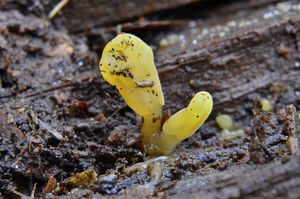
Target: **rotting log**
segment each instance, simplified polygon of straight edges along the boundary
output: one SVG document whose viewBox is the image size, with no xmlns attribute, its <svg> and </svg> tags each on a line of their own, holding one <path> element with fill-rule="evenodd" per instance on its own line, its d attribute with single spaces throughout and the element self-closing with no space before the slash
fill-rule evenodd
<svg viewBox="0 0 300 199">
<path fill-rule="evenodd" d="M 289 103 L 294 103 L 297 98 L 294 91 L 300 83 L 298 78 L 299 72 L 298 62 L 299 56 L 299 39 L 300 17 L 298 11 L 293 11 L 285 12 L 278 16 L 266 17 L 272 10 L 260 10 L 252 13 L 244 19 L 231 18 L 225 25 L 202 25 L 184 30 L 181 32 L 177 33 L 179 40 L 176 44 L 157 50 L 156 60 L 167 102 L 172 107 L 180 106 L 188 101 L 186 96 L 190 96 L 191 94 L 200 90 L 206 90 L 212 93 L 215 103 L 215 107 L 223 109 L 226 104 L 231 104 L 238 103 L 242 99 L 246 99 L 252 94 L 264 90 L 264 97 L 270 97 L 276 93 L 271 91 L 271 87 L 278 82 L 284 84 L 286 88 L 291 88 L 290 98 Z"/>
<path fill-rule="evenodd" d="M 196 198 L 214 199 L 219 198 L 225 199 L 240 198 L 248 198 L 252 199 L 269 198 L 279 199 L 284 198 L 294 199 L 299 198 L 300 192 L 300 156 L 292 156 L 288 162 L 281 162 L 271 163 L 267 165 L 243 165 L 231 167 L 224 171 L 211 173 L 205 176 L 199 176 L 171 183 L 165 187 L 155 190 L 149 185 L 142 185 L 132 187 L 123 191 L 123 193 L 117 196 L 105 196 L 97 194 L 94 194 L 90 191 L 85 190 L 86 196 L 97 198 L 104 198 L 108 199 L 117 198 L 121 199 L 150 198 L 162 198 L 166 199 L 170 198 L 178 199 L 185 198 L 189 199 Z M 74 197 L 78 197 L 79 191 L 70 194 Z"/>
<path fill-rule="evenodd" d="M 137 0 L 133 1 L 129 0 L 113 0 L 107 1 L 89 0 L 85 1 L 77 0 L 69 1 L 63 9 L 62 15 L 58 17 L 60 20 L 65 21 L 64 25 L 70 30 L 74 32 L 90 29 L 96 26 L 102 26 L 131 19 L 137 17 L 144 16 L 153 13 L 155 13 L 169 9 L 174 9 L 174 8 L 190 4 L 195 2 L 204 1 L 202 0 L 175 0 L 171 1 L 167 0 L 146 0 L 148 1 L 141 0 Z"/>
<path fill-rule="evenodd" d="M 239 102 L 242 97 L 246 98 L 251 94 L 270 86 L 275 82 L 286 82 L 288 86 L 297 87 L 300 78 L 296 78 L 299 73 L 296 63 L 298 59 L 299 27 L 299 14 L 295 11 L 290 11 L 271 18 L 264 18 L 265 14 L 273 10 L 262 9 L 247 16 L 243 19 L 237 19 L 237 15 L 231 16 L 231 22 L 224 25 L 212 25 L 209 23 L 186 29 L 176 34 L 185 38 L 183 47 L 181 46 L 182 40 L 177 44 L 156 51 L 156 60 L 167 102 L 167 108 L 177 109 L 184 106 L 187 102 L 190 95 L 194 92 L 201 90 L 207 90 L 213 94 L 216 107 L 222 110 L 226 104 Z M 99 77 L 97 72 L 92 70 L 81 76 L 88 76 L 97 81 Z M 73 83 L 68 82 L 68 88 L 78 84 L 82 78 L 75 77 L 71 78 L 77 81 Z M 45 90 L 50 92 L 66 88 L 63 86 L 56 85 L 54 89 L 49 88 Z M 296 97 L 295 94 L 289 98 L 288 103 L 293 103 Z M 27 96 L 32 96 L 32 90 L 29 90 L 23 94 Z M 287 55 L 279 53 L 286 48 Z M 235 24 L 235 27 L 230 27 L 229 32 L 227 29 L 230 24 Z M 41 90 L 36 93 L 46 94 Z M 105 86 L 100 89 L 108 89 Z M 205 36 L 204 31 L 208 32 Z M 223 29 L 227 31 L 225 34 Z"/>
<path fill-rule="evenodd" d="M 253 199 L 258 198 L 272 198 L 276 199 L 283 198 L 299 198 L 300 192 L 300 156 L 293 156 L 289 162 L 285 163 L 279 163 L 271 164 L 263 168 L 254 166 L 250 167 L 234 167 L 230 170 L 205 176 L 201 176 L 179 182 L 172 188 L 164 193 L 165 197 L 164 198 L 200 198 L 204 198 L 208 199 L 219 198 L 227 199 L 232 198 L 249 198 Z"/>
<path fill-rule="evenodd" d="M 171 1 L 165 0 L 160 1 L 156 0 L 149 0 L 145 1 L 141 0 L 117 0 L 107 1 L 89 0 L 85 1 L 75 0 L 67 2 L 58 12 L 55 17 L 57 21 L 65 26 L 70 32 L 80 32 L 110 25 L 121 23 L 125 21 L 129 21 L 135 18 L 150 16 L 159 13 L 165 13 L 167 9 L 171 11 L 170 15 L 172 19 L 175 13 L 180 12 L 182 16 L 187 16 L 183 18 L 196 17 L 193 15 L 206 16 L 218 14 L 226 14 L 244 9 L 254 8 L 280 1 L 281 0 L 269 0 L 233 1 L 229 3 L 223 3 L 217 0 L 210 1 L 204 0 L 175 0 Z M 26 0 L 28 1 L 8 0 L 2 0 L 0 3 L 0 10 L 6 10 L 15 9 L 22 10 L 23 13 L 31 13 L 31 14 L 47 16 L 61 0 L 50 1 L 44 0 L 38 1 Z M 193 16 L 190 15 L 192 11 Z"/>
<path fill-rule="evenodd" d="M 108 1 L 98 1 L 94 0 L 84 1 L 76 0 L 70 3 L 69 8 L 66 8 L 66 12 L 70 12 L 67 14 L 72 14 L 78 13 L 78 9 L 87 10 L 86 13 L 91 7 L 96 12 L 92 14 L 98 17 L 104 16 L 101 20 L 103 24 L 108 23 L 112 23 L 116 21 L 119 21 L 146 14 L 156 12 L 162 10 L 173 8 L 188 4 L 190 3 L 200 1 L 198 0 L 187 0 L 181 1 L 177 0 L 172 2 L 166 0 L 160 1 L 154 0 L 140 1 L 142 0 L 128 1 L 129 0 L 123 1 L 118 0 Z M 82 12 L 81 15 L 82 17 Z"/>
<path fill-rule="evenodd" d="M 65 5 L 58 10 L 56 17 L 61 19 L 65 26 L 72 30 L 77 31 L 89 29 L 99 25 L 101 26 L 129 20 L 136 17 L 140 17 L 151 14 L 187 5 L 193 3 L 206 1 L 204 0 L 176 0 L 172 1 L 164 0 L 160 1 L 156 0 L 136 0 L 132 1 L 128 0 L 114 0 L 110 1 L 96 0 L 89 0 L 85 1 L 75 0 L 67 1 Z M 0 3 L 0 10 L 5 10 L 18 9 L 25 13 L 32 13 L 44 15 L 48 15 L 53 8 L 59 4 L 60 0 L 51 1 L 43 0 L 37 2 L 29 0 L 28 1 L 8 0 L 2 0 Z"/>
<path fill-rule="evenodd" d="M 117 0 L 105 1 L 89 0 L 85 1 L 75 0 L 69 2 L 62 11 L 62 15 L 58 16 L 58 19 L 63 22 L 66 27 L 72 32 L 78 32 L 91 29 L 95 27 L 101 27 L 118 23 L 130 20 L 133 18 L 143 17 L 155 13 L 163 13 L 164 11 L 178 8 L 178 12 L 182 12 L 181 8 L 185 11 L 187 16 L 190 16 L 190 12 L 183 8 L 191 4 L 196 6 L 196 10 L 193 10 L 193 15 L 206 12 L 203 6 L 208 1 L 204 0 L 171 0 L 173 1 L 165 0 L 126 0 Z M 225 3 L 220 12 L 228 12 L 251 7 L 255 7 L 276 2 L 277 0 L 251 0 L 253 1 L 239 2 L 227 7 Z M 223 5 L 219 1 L 213 0 L 213 3 Z"/>
<path fill-rule="evenodd" d="M 245 103 L 241 105 L 248 108 L 245 99 L 252 103 L 250 99 L 253 93 L 261 94 L 264 97 L 272 98 L 273 102 L 286 100 L 285 105 L 289 103 L 295 103 L 297 97 L 294 91 L 300 84 L 298 76 L 299 74 L 299 68 L 297 64 L 299 57 L 299 35 L 300 19 L 298 11 L 292 10 L 270 18 L 266 17 L 268 13 L 273 13 L 272 9 L 261 9 L 247 14 L 242 18 L 238 19 L 238 15 L 233 15 L 223 24 L 213 24 L 207 21 L 207 24 L 201 24 L 195 27 L 189 27 L 185 28 L 180 32 L 176 32 L 177 36 L 184 39 L 173 45 L 156 50 L 156 61 L 161 78 L 163 88 L 166 100 L 166 108 L 170 108 L 175 111 L 186 105 L 192 93 L 202 90 L 206 90 L 212 93 L 215 101 L 215 110 L 222 111 L 227 108 L 236 109 L 227 104 L 237 104 L 242 101 Z M 105 90 L 110 89 L 99 76 L 97 71 L 86 71 L 86 74 L 79 76 L 89 76 L 96 81 L 100 80 L 102 87 L 100 88 Z M 289 93 L 280 95 L 273 94 L 271 90 L 275 83 L 284 84 Z M 34 96 L 39 93 L 44 94 L 42 90 L 37 92 L 33 92 L 29 90 L 25 96 Z M 82 78 L 72 77 L 77 81 L 73 83 L 68 83 L 69 88 L 79 83 Z M 58 90 L 49 88 L 50 92 Z M 284 50 L 286 54 L 282 53 Z"/>
<path fill-rule="evenodd" d="M 106 136 L 114 126 L 120 125 L 122 118 L 127 122 L 135 116 L 125 114 L 115 115 L 116 119 L 106 122 L 92 121 L 94 114 L 87 115 L 84 109 L 80 114 L 66 117 L 68 108 L 76 105 L 79 100 L 92 100 L 86 104 L 95 113 L 102 111 L 107 114 L 117 109 L 120 103 L 118 95 L 106 95 L 110 88 L 105 84 L 99 83 L 98 67 L 89 67 L 87 59 L 72 61 L 71 57 L 86 57 L 79 54 L 89 54 L 88 50 L 81 52 L 82 46 L 74 45 L 65 34 L 45 27 L 52 26 L 43 20 L 34 21 L 35 17 L 25 17 L 21 14 L 16 12 L 2 13 L 1 30 L 5 33 L 1 42 L 1 51 L 13 64 L 7 63 L 1 69 L 2 75 L 1 79 L 6 85 L 2 90 L 13 92 L 14 82 L 18 82 L 17 86 L 26 88 L 15 92 L 17 96 L 11 95 L 1 108 L 4 112 L 1 121 L 4 125 L 9 121 L 9 127 L 2 130 L 3 135 L 8 128 L 12 131 L 17 128 L 27 135 L 31 135 L 32 130 L 37 137 L 30 144 L 30 149 L 35 148 L 37 160 L 30 158 L 33 153 L 24 147 L 24 152 L 13 155 L 3 155 L 8 158 L 0 163 L 5 164 L 9 163 L 9 167 L 1 166 L 2 173 L 13 171 L 15 182 L 19 180 L 19 175 L 24 176 L 28 164 L 27 160 L 33 160 L 34 166 L 41 162 L 46 169 L 34 169 L 29 176 L 41 180 L 47 179 L 47 175 L 68 168 L 69 173 L 82 169 L 85 165 L 78 166 L 80 161 L 96 167 L 103 173 L 114 166 L 117 158 L 142 157 L 139 151 L 107 145 Z M 299 86 L 299 65 L 298 61 L 299 47 L 299 15 L 297 11 L 287 11 L 284 15 L 270 17 L 270 10 L 264 9 L 237 20 L 239 15 L 235 15 L 232 20 L 236 21 L 236 27 L 228 32 L 209 24 L 197 27 L 202 32 L 206 28 L 211 34 L 198 39 L 198 34 L 192 34 L 192 28 L 175 34 L 186 37 L 185 46 L 181 48 L 181 43 L 157 50 L 157 61 L 168 106 L 177 110 L 187 102 L 192 92 L 200 89 L 207 90 L 213 93 L 217 110 L 222 110 L 230 108 L 236 111 L 237 107 L 231 106 L 235 103 L 245 102 L 249 94 L 260 93 L 270 98 L 268 87 L 276 81 L 285 82 L 288 92 L 281 95 L 281 99 L 276 98 L 278 104 L 294 103 L 299 107 L 298 97 L 295 91 Z M 279 164 L 265 168 L 261 171 L 255 170 L 252 175 L 262 177 L 257 179 L 246 174 L 251 168 L 244 170 L 237 169 L 227 172 L 232 176 L 235 171 L 237 176 L 233 181 L 239 183 L 242 176 L 247 177 L 257 183 L 250 188 L 246 183 L 241 182 L 243 186 L 241 196 L 272 196 L 274 190 L 284 194 L 288 194 L 287 189 L 292 189 L 288 198 L 293 198 L 294 194 L 299 194 L 295 187 L 299 187 L 299 157 L 286 164 Z M 71 124 L 75 130 L 68 128 L 62 130 L 69 139 L 66 143 L 58 143 L 52 140 L 52 136 L 32 123 L 27 112 L 31 109 L 39 113 L 39 118 L 61 128 Z M 234 197 L 231 193 L 240 193 L 228 184 L 231 181 L 226 179 L 218 183 L 229 189 L 217 187 L 217 182 L 204 190 L 212 190 L 212 197 L 222 194 Z M 197 184 L 193 190 L 186 189 L 188 193 L 199 192 L 205 196 L 206 192 L 202 192 Z M 39 145 L 45 139 L 49 148 L 39 150 Z M 92 81 L 82 81 L 83 76 L 91 77 Z M 170 192 L 179 197 L 179 192 L 170 188 Z M 9 80 L 2 78 L 10 75 L 17 80 Z M 14 163 L 20 161 L 22 167 L 13 167 Z M 191 180 L 183 182 L 196 182 L 203 177 L 196 177 L 195 181 Z M 76 47 L 75 56 L 72 50 L 68 52 L 71 47 Z M 7 143 L 11 143 L 13 136 L 7 138 Z M 63 71 L 58 77 L 55 70 Z M 27 37 L 30 42 L 34 37 L 35 43 L 27 42 Z M 0 186 L 8 185 L 2 180 Z M 65 117 L 59 117 L 62 110 Z M 25 96 L 29 96 L 24 101 L 20 100 Z M 238 27 L 249 23 L 253 23 L 244 27 Z M 83 75 L 76 72 L 86 71 Z M 20 68 L 22 75 L 17 75 Z M 266 188 L 261 188 L 261 181 Z M 61 85 L 53 84 L 62 81 Z M 34 91 L 37 95 L 29 95 Z M 82 61 L 87 65 L 78 64 Z M 12 144 L 11 149 L 17 148 Z M 79 152 L 84 148 L 85 153 Z M 225 176 L 227 171 L 220 174 Z M 65 64 L 61 65 L 61 58 Z M 196 150 L 203 150 L 200 146 Z M 188 153 L 193 151 L 187 148 Z M 64 79 L 67 74 L 69 78 Z"/>
<path fill-rule="evenodd" d="M 128 21 L 129 25 L 133 18 L 138 18 L 149 17 L 151 22 L 151 16 L 155 16 L 155 14 L 163 14 L 159 18 L 177 22 L 173 19 L 188 19 L 198 17 L 202 19 L 213 15 L 213 16 L 222 14 L 226 15 L 241 10 L 245 10 L 262 6 L 281 1 L 279 0 L 261 0 L 241 1 L 235 0 L 228 3 L 216 0 L 209 1 L 205 0 L 164 1 L 143 1 L 139 0 L 131 1 L 116 1 L 102 3 L 94 0 L 78 3 L 77 3 L 65 8 L 61 13 L 61 15 L 57 16 L 58 20 L 63 22 L 66 27 L 72 32 L 80 32 L 86 30 L 90 30 L 94 32 L 94 28 L 101 28 L 108 26 L 117 24 L 122 26 L 125 20 L 125 28 L 128 32 Z M 84 15 L 80 15 L 79 18 L 73 17 L 78 15 L 74 10 L 84 10 Z M 86 23 L 82 23 L 82 17 L 84 17 Z M 104 21 L 98 19 L 101 17 L 104 18 Z M 180 13 L 180 15 L 176 17 L 176 13 Z M 118 15 L 114 15 L 114 13 L 119 13 Z M 133 22 L 137 22 L 137 20 L 133 20 Z M 134 10 L 131 9 L 135 6 Z M 113 5 L 113 7 L 109 6 Z"/>
</svg>

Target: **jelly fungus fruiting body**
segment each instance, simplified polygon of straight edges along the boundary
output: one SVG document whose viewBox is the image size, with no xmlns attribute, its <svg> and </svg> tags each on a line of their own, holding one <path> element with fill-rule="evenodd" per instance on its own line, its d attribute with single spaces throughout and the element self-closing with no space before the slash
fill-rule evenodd
<svg viewBox="0 0 300 199">
<path fill-rule="evenodd" d="M 164 105 L 164 99 L 159 78 L 154 62 L 153 52 L 151 48 L 139 38 L 131 34 L 122 33 L 108 43 L 104 48 L 99 65 L 101 73 L 105 80 L 112 85 L 116 87 L 120 94 L 128 105 L 139 115 L 143 117 L 143 122 L 141 130 L 143 134 L 143 139 L 147 153 L 153 155 L 170 154 L 178 144 L 195 133 L 197 129 L 201 126 L 208 117 L 212 110 L 213 103 L 211 95 L 207 92 L 203 91 L 197 93 L 193 98 L 187 107 L 181 110 L 172 116 L 162 125 L 162 109 Z"/>
<path fill-rule="evenodd" d="M 128 105 L 131 108 L 139 115 L 143 117 L 142 131 L 144 135 L 144 143 L 148 144 L 153 134 L 161 130 L 162 108 L 164 104 L 164 98 L 159 78 L 154 62 L 153 52 L 151 48 L 139 38 L 131 34 L 122 33 L 109 42 L 105 47 L 99 64 L 101 73 L 105 80 L 117 88 L 120 94 Z"/>
</svg>

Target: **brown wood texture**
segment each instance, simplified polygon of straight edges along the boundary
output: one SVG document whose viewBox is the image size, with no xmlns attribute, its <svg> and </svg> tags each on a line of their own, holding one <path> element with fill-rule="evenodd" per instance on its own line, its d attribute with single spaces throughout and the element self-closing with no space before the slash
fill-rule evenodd
<svg viewBox="0 0 300 199">
<path fill-rule="evenodd" d="M 209 174 L 205 176 L 200 176 L 189 179 L 181 180 L 174 184 L 170 184 L 168 190 L 161 190 L 161 192 L 154 193 L 145 187 L 135 187 L 129 190 L 125 190 L 123 194 L 118 197 L 123 199 L 130 198 L 145 198 L 149 197 L 169 199 L 168 198 L 180 199 L 184 198 L 191 199 L 197 198 L 214 199 L 220 198 L 224 199 L 241 198 L 247 198 L 254 199 L 269 198 L 280 199 L 285 198 L 294 199 L 299 198 L 300 191 L 299 187 L 300 187 L 300 156 L 293 156 L 289 162 L 285 163 L 278 162 L 263 166 L 256 165 L 240 166 L 236 166 L 229 168 L 225 171 Z M 107 196 L 106 198 L 115 198 Z"/>
<path fill-rule="evenodd" d="M 232 17 L 224 24 L 217 24 L 209 25 L 205 24 L 176 33 L 179 41 L 175 44 L 167 47 L 158 49 L 156 53 L 156 60 L 167 102 L 172 107 L 180 106 L 188 102 L 188 98 L 191 94 L 200 90 L 207 90 L 212 93 L 215 103 L 216 108 L 221 107 L 223 110 L 227 104 L 239 103 L 242 98 L 247 98 L 253 93 L 269 87 L 277 82 L 286 83 L 286 86 L 292 86 L 299 85 L 299 70 L 296 63 L 299 55 L 299 39 L 300 17 L 299 12 L 287 12 L 271 18 L 267 18 L 268 10 L 260 10 L 237 20 L 237 15 Z M 280 52 L 285 49 L 287 52 L 286 56 Z M 235 24 L 233 28 L 230 24 Z M 174 102 L 173 106 L 170 101 Z M 294 99 L 298 97 L 294 95 Z"/>
<path fill-rule="evenodd" d="M 67 28 L 73 31 L 77 31 L 89 29 L 96 26 L 101 26 L 131 19 L 135 17 L 145 16 L 145 15 L 161 11 L 178 7 L 192 3 L 202 1 L 200 0 L 175 0 L 171 1 L 167 0 L 134 0 L 136 1 L 128 0 L 112 0 L 108 1 L 104 0 L 88 0 L 84 1 L 78 0 L 73 0 L 68 3 L 62 10 L 62 15 L 57 17 L 64 21 Z"/>
<path fill-rule="evenodd" d="M 89 189 L 89 194 L 95 198 L 113 197 L 136 198 L 151 197 L 166 198 L 299 198 L 300 175 L 299 156 L 288 156 L 289 153 L 298 153 L 298 138 L 296 121 L 287 119 L 281 120 L 276 117 L 257 117 L 253 122 L 253 94 L 267 98 L 275 105 L 276 111 L 288 104 L 294 104 L 299 111 L 300 65 L 299 53 L 300 41 L 300 5 L 296 3 L 288 9 L 275 5 L 255 10 L 250 9 L 203 21 L 195 21 L 184 28 L 162 33 L 151 39 L 154 45 L 174 34 L 176 42 L 164 46 L 158 44 L 154 51 L 166 101 L 166 109 L 170 108 L 173 113 L 187 104 L 193 92 L 206 90 L 213 94 L 214 102 L 214 114 L 197 133 L 180 145 L 173 155 L 176 158 L 168 163 L 169 171 L 164 173 L 168 183 L 149 187 L 147 170 L 142 176 L 132 175 L 127 178 L 121 175 L 121 182 L 112 185 L 118 188 L 113 196 L 98 194 Z M 88 167 L 96 168 L 99 175 L 116 168 L 127 167 L 134 163 L 144 161 L 145 157 L 140 149 L 109 143 L 108 138 L 114 128 L 123 125 L 131 127 L 136 118 L 134 114 L 123 102 L 110 85 L 104 82 L 99 74 L 95 52 L 91 52 L 83 37 L 70 36 L 64 31 L 55 29 L 49 21 L 14 10 L 0 13 L 0 45 L 1 109 L 0 122 L 3 127 L 0 132 L 2 138 L 0 171 L 7 174 L 0 177 L 0 191 L 5 190 L 7 195 L 12 194 L 12 187 L 29 195 L 33 187 L 23 187 L 31 182 L 38 182 L 39 186 L 45 184 L 50 176 L 59 173 L 65 173 L 69 176 Z M 230 113 L 247 134 L 245 139 L 240 138 L 231 142 L 220 142 L 217 137 L 221 130 L 216 127 L 213 117 L 218 112 Z M 255 162 L 250 163 L 253 152 L 247 147 L 253 145 L 251 138 L 253 132 L 261 137 L 259 144 L 262 154 L 254 154 L 268 160 L 264 164 L 277 159 L 277 163 L 260 165 Z M 287 132 L 289 140 L 268 140 L 279 134 L 284 138 Z M 62 142 L 54 136 L 60 132 L 66 139 Z M 272 158 L 266 157 L 273 146 Z M 72 26 L 84 27 L 76 22 Z M 15 4 L 10 1 L 10 5 L 14 8 Z M 102 188 L 104 193 L 110 189 Z M 87 25 L 94 26 L 92 21 Z M 64 8 L 62 18 L 66 14 Z M 287 124 L 279 123 L 286 120 Z M 289 117 L 296 117 L 294 113 Z M 272 122 L 262 121 L 268 119 Z"/>
<path fill-rule="evenodd" d="M 178 182 L 175 187 L 166 193 L 165 194 L 166 198 L 207 198 L 205 199 L 220 198 L 226 199 L 233 198 L 249 198 L 253 199 L 258 198 L 272 198 L 276 199 L 283 198 L 299 198 L 300 192 L 300 157 L 296 156 L 291 159 L 291 161 L 285 164 L 281 163 L 272 164 L 264 168 L 251 167 L 231 168 L 231 171 L 226 171 L 202 177 L 198 177 L 191 179 Z"/>
<path fill-rule="evenodd" d="M 177 9 L 171 14 L 174 18 L 178 12 L 182 15 L 186 15 L 187 18 L 194 17 L 199 14 L 205 16 L 211 15 L 215 11 L 220 14 L 227 14 L 231 12 L 236 12 L 237 10 L 253 8 L 280 1 L 278 0 L 261 0 L 241 1 L 237 1 L 234 3 L 228 3 L 216 0 L 211 1 L 203 0 L 153 0 L 113 0 L 109 1 L 101 0 L 88 0 L 84 1 L 78 0 L 69 0 L 60 10 L 55 17 L 59 24 L 63 24 L 66 28 L 72 32 L 80 32 L 92 29 L 96 27 L 103 27 L 109 25 L 113 25 L 131 20 L 132 19 L 146 16 L 157 13 L 162 13 L 168 10 L 172 10 Z M 0 2 L 0 9 L 8 10 L 14 8 L 21 9 L 27 13 L 32 13 L 39 15 L 47 16 L 50 12 L 61 0 L 49 1 L 45 0 L 37 1 L 28 0 L 24 1 L 12 0 L 4 0 Z M 188 9 L 185 7 L 191 5 Z M 194 9 L 189 9 L 194 7 Z"/>
</svg>

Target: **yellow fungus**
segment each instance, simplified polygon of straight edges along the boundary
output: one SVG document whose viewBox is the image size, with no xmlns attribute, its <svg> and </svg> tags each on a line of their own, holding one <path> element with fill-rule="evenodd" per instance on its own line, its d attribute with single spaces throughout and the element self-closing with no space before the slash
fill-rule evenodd
<svg viewBox="0 0 300 199">
<path fill-rule="evenodd" d="M 273 106 L 270 101 L 266 99 L 262 99 L 260 102 L 262 106 L 262 110 L 265 112 L 269 112 L 273 110 Z"/>
<path fill-rule="evenodd" d="M 107 82 L 116 87 L 120 94 L 128 105 L 140 116 L 142 116 L 143 121 L 141 130 L 143 134 L 145 147 L 148 154 L 170 154 L 173 150 L 180 142 L 194 134 L 198 128 L 202 125 L 212 111 L 213 102 L 210 94 L 203 91 L 197 93 L 190 102 L 187 108 L 182 109 L 167 120 L 162 127 L 162 110 L 164 103 L 164 97 L 162 91 L 160 82 L 157 71 L 155 67 L 152 49 L 139 38 L 131 34 L 121 33 L 106 45 L 103 51 L 99 66 L 102 75 Z"/>
<path fill-rule="evenodd" d="M 152 142 L 152 146 L 148 148 L 148 153 L 153 154 L 167 154 L 171 153 L 176 146 L 185 139 L 189 137 L 195 133 L 209 116 L 212 110 L 213 105 L 213 101 L 211 96 L 208 92 L 202 91 L 196 94 L 191 101 L 187 107 L 179 111 L 175 114 L 170 117 L 164 124 L 161 132 L 154 135 Z"/>
<path fill-rule="evenodd" d="M 100 61 L 100 70 L 105 80 L 117 88 L 120 94 L 128 105 L 130 107 L 139 115 L 143 117 L 143 122 L 142 131 L 144 135 L 144 142 L 149 143 L 153 133 L 157 132 L 161 129 L 162 108 L 164 104 L 164 99 L 158 75 L 154 62 L 153 52 L 151 48 L 139 38 L 131 34 L 122 33 L 120 34 L 106 45 L 103 51 L 102 57 Z"/>
<path fill-rule="evenodd" d="M 232 118 L 228 115 L 224 114 L 220 114 L 222 115 L 218 115 L 216 118 L 216 121 L 219 127 L 223 130 L 231 130 L 233 126 L 233 122 Z"/>
</svg>

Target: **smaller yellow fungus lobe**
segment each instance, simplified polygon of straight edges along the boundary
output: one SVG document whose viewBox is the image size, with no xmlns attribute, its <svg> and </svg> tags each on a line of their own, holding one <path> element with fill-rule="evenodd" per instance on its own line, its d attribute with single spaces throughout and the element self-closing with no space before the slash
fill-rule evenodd
<svg viewBox="0 0 300 199">
<path fill-rule="evenodd" d="M 164 124 L 161 132 L 154 135 L 152 142 L 152 146 L 148 149 L 150 154 L 169 154 L 173 151 L 175 147 L 185 139 L 191 136 L 196 132 L 209 116 L 212 110 L 213 105 L 213 101 L 211 96 L 208 92 L 202 91 L 196 94 L 192 99 L 188 106 L 170 117 Z"/>
</svg>

